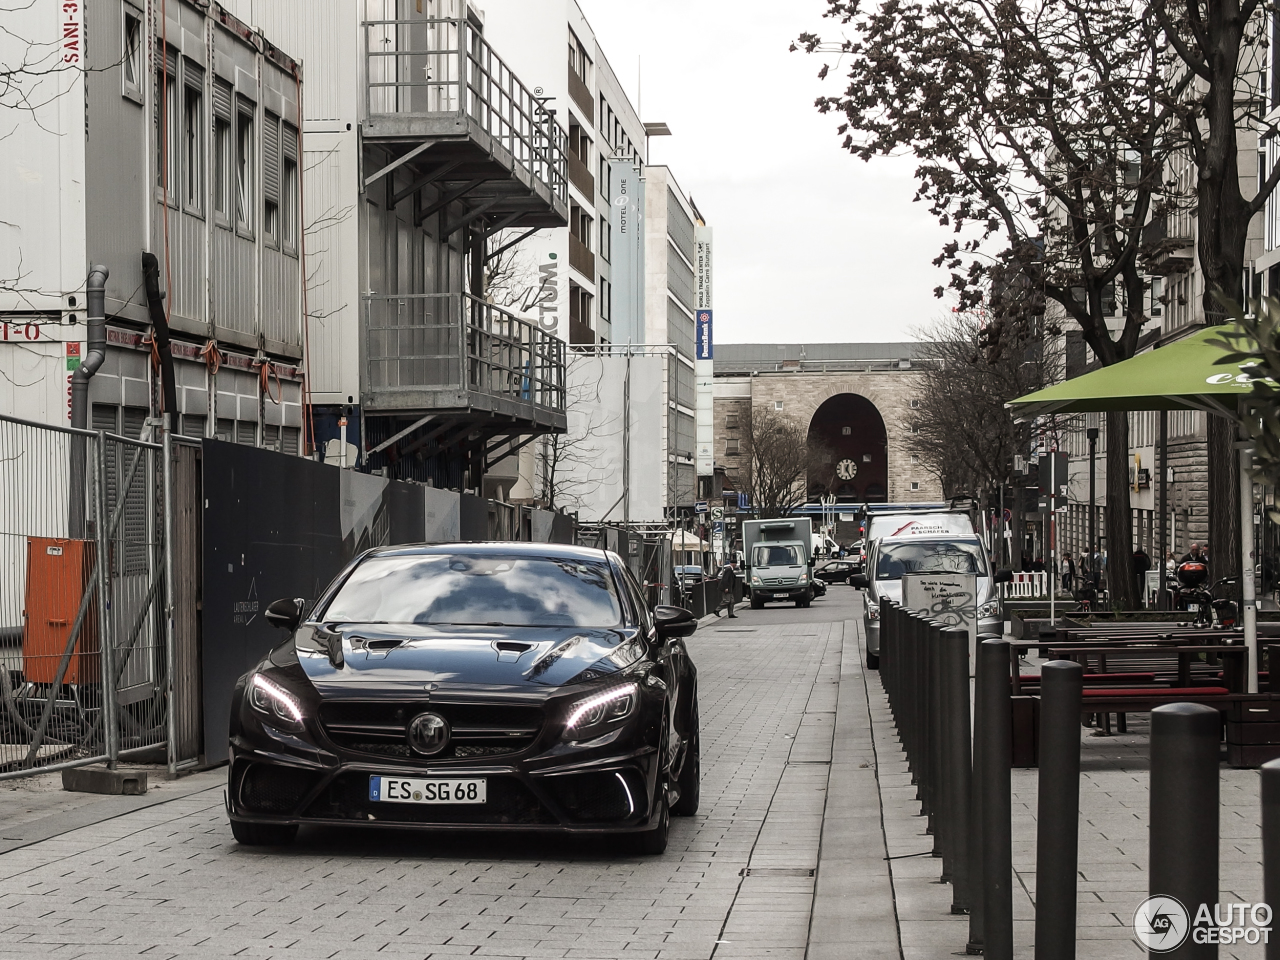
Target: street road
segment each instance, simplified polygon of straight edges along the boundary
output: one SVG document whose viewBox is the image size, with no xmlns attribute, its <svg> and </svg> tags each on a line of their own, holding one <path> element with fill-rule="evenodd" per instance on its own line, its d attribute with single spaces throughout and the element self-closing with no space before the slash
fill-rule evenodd
<svg viewBox="0 0 1280 960">
<path fill-rule="evenodd" d="M 262 958 L 475 957 L 672 958 L 691 960 L 773 957 L 801 960 L 812 959 L 853 955 L 827 942 L 840 938 L 814 893 L 828 792 L 842 657 L 846 673 L 860 661 L 852 626 L 862 603 L 853 589 L 838 584 L 808 610 L 774 607 L 707 622 L 689 642 L 700 671 L 703 766 L 702 811 L 692 819 L 673 819 L 670 845 L 664 857 L 643 858 L 602 842 L 303 829 L 295 846 L 286 850 L 241 848 L 234 843 L 224 814 L 222 785 L 0 854 L 0 957 L 221 957 Z M 858 956 L 898 956 L 891 899 L 886 898 L 872 927 Z M 845 838 L 867 848 L 868 863 L 884 858 L 877 799 L 856 823 L 868 836 Z M 833 804 L 859 807 L 856 796 L 832 797 Z M 861 723 L 867 723 L 865 695 L 858 675 Z"/>
</svg>

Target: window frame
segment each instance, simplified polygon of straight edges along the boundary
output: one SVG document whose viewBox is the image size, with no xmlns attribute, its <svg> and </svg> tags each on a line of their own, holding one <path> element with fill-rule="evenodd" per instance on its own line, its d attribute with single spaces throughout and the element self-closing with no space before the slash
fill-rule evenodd
<svg viewBox="0 0 1280 960">
<path fill-rule="evenodd" d="M 257 123 L 257 104 L 237 95 L 233 109 L 232 148 L 235 212 L 234 220 L 236 233 L 250 241 L 256 237 L 256 224 L 253 217 L 258 199 L 256 149 Z M 241 134 L 242 124 L 247 124 L 246 151 L 241 155 L 242 138 Z"/>
<path fill-rule="evenodd" d="M 181 179 L 182 193 L 181 206 L 188 213 L 203 220 L 207 195 L 205 138 L 206 134 L 205 103 L 203 85 L 192 82 L 188 71 L 184 68 L 184 81 L 181 85 L 182 93 L 182 144 Z M 192 97 L 194 97 L 196 117 L 193 125 L 190 107 Z"/>
<path fill-rule="evenodd" d="M 145 95 L 142 86 L 142 79 L 145 73 L 144 17 L 141 12 L 125 3 L 122 7 L 121 28 L 121 95 L 141 105 L 145 104 Z M 128 78 L 132 67 L 133 79 Z"/>
</svg>

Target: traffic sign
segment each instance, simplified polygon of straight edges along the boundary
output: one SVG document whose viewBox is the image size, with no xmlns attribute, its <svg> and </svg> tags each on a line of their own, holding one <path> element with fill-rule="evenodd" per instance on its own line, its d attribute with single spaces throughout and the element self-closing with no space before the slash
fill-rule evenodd
<svg viewBox="0 0 1280 960">
<path fill-rule="evenodd" d="M 710 513 L 712 521 L 722 521 L 724 518 L 725 512 L 722 506 L 711 507 Z"/>
<path fill-rule="evenodd" d="M 694 510 L 696 514 L 704 514 L 708 512 L 708 503 L 705 501 L 697 501 L 694 506 Z"/>
</svg>

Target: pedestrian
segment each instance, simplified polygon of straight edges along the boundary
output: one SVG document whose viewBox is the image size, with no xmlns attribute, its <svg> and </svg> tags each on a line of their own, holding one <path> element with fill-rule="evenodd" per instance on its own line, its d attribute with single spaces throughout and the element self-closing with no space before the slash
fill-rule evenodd
<svg viewBox="0 0 1280 960">
<path fill-rule="evenodd" d="M 1076 569 L 1074 561 L 1070 552 L 1065 552 L 1061 564 L 1061 579 L 1063 591 L 1069 595 L 1073 593 L 1073 587 L 1076 573 Z"/>
<path fill-rule="evenodd" d="M 1193 542 L 1189 553 L 1183 556 L 1181 563 L 1194 562 L 1207 564 L 1208 560 L 1207 553 L 1202 550 L 1201 545 L 1197 542 Z"/>
<path fill-rule="evenodd" d="M 1136 584 L 1135 596 L 1140 606 L 1145 606 L 1145 585 L 1146 575 L 1152 566 L 1151 558 L 1140 544 L 1133 554 L 1133 565 Z"/>
<path fill-rule="evenodd" d="M 735 597 L 735 592 L 737 577 L 733 564 L 726 560 L 719 573 L 719 581 L 721 592 L 721 598 L 715 609 L 715 615 L 719 617 L 722 609 L 728 608 L 728 618 L 737 618 L 734 611 Z"/>
</svg>

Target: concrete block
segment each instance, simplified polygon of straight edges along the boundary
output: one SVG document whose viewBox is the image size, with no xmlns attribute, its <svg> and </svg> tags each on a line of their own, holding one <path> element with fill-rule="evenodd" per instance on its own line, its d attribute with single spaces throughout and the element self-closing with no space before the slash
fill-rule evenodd
<svg viewBox="0 0 1280 960">
<path fill-rule="evenodd" d="M 70 791 L 112 795 L 141 795 L 147 793 L 148 775 L 146 771 L 123 769 L 112 770 L 99 766 L 88 766 L 62 770 L 63 790 Z"/>
</svg>

